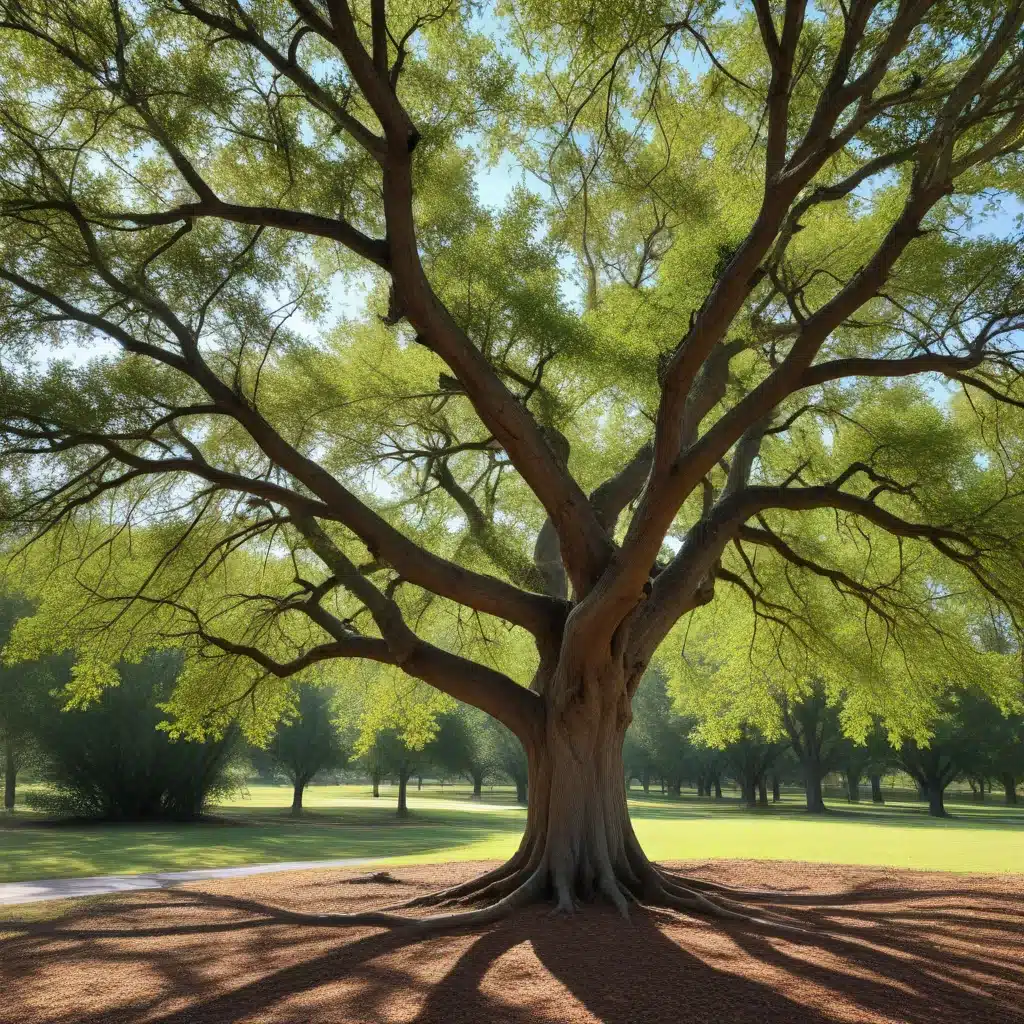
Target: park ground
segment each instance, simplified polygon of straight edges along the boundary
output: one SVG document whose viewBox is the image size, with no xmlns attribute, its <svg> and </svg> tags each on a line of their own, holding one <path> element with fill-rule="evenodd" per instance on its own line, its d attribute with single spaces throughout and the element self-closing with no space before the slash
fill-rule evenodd
<svg viewBox="0 0 1024 1024">
<path fill-rule="evenodd" d="M 1009 1024 L 1024 1021 L 1024 925 L 1020 909 L 1022 878 L 1011 874 L 974 876 L 758 861 L 700 862 L 686 866 L 689 872 L 737 884 L 818 894 L 811 905 L 771 902 L 760 911 L 774 922 L 780 914 L 794 929 L 780 930 L 777 924 L 717 922 L 637 909 L 626 923 L 610 908 L 595 905 L 565 919 L 537 906 L 487 928 L 425 937 L 409 929 L 323 926 L 297 919 L 295 912 L 341 912 L 376 907 L 458 881 L 487 866 L 470 862 L 393 868 L 398 884 L 352 884 L 353 871 L 314 871 L 191 883 L 176 889 L 34 905 L 21 918 L 0 920 L 0 1019 L 25 1024 L 113 1024 L 124 1021 L 170 1024 L 220 1024 L 225 1021 L 328 1024 L 659 1024 L 685 1020 L 690 1024 L 823 1024 L 827 1021 L 920 1024 Z"/>
<path fill-rule="evenodd" d="M 835 1021 L 928 1024 L 1024 1023 L 1024 808 L 952 800 L 949 820 L 933 820 L 907 793 L 881 807 L 835 800 L 824 819 L 803 813 L 799 792 L 786 792 L 779 804 L 748 812 L 735 798 L 716 801 L 634 796 L 631 807 L 637 833 L 651 856 L 663 862 L 686 862 L 688 872 L 732 884 L 801 892 L 810 901 L 757 904 L 765 923 L 718 922 L 637 908 L 627 922 L 598 904 L 566 920 L 539 906 L 482 929 L 424 937 L 409 931 L 313 925 L 293 912 L 341 912 L 378 907 L 455 882 L 512 853 L 525 819 L 510 790 L 495 787 L 474 802 L 465 787 L 425 787 L 411 793 L 409 818 L 396 818 L 393 787 L 374 800 L 365 786 L 311 786 L 302 818 L 290 816 L 287 787 L 254 786 L 198 824 L 57 825 L 24 808 L 0 821 L 0 881 L 353 857 L 383 858 L 399 884 L 352 884 L 359 869 L 306 871 L 191 882 L 170 889 L 0 907 L 0 1023 L 32 1024 L 299 1022 L 342 1024 L 556 1024 L 659 1024 L 670 1021 L 775 1024 Z M 779 915 L 796 929 L 779 929 Z"/>
</svg>

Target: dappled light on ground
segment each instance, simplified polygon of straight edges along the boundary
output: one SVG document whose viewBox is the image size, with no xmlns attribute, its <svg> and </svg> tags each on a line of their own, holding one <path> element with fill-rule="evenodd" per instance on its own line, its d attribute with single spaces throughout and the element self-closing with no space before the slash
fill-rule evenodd
<svg viewBox="0 0 1024 1024">
<path fill-rule="evenodd" d="M 8 1018 L 24 1024 L 97 1024 L 125 1020 L 183 1024 L 231 1021 L 452 1024 L 554 1022 L 616 1024 L 729 1021 L 737 1024 L 842 1021 L 918 1024 L 1024 1021 L 1020 993 L 1024 984 L 1024 880 L 1020 876 L 976 877 L 809 866 L 791 863 L 705 862 L 688 866 L 689 872 L 737 884 L 821 893 L 817 904 L 775 907 L 808 930 L 803 935 L 638 910 L 626 925 L 609 909 L 595 905 L 568 922 L 539 907 L 480 931 L 423 938 L 401 930 L 318 927 L 295 923 L 282 910 L 343 911 L 379 906 L 469 876 L 481 866 L 468 864 L 395 869 L 404 885 L 349 885 L 352 872 L 315 872 L 193 884 L 181 889 L 113 897 L 63 908 L 0 922 L 0 979 Z"/>
</svg>

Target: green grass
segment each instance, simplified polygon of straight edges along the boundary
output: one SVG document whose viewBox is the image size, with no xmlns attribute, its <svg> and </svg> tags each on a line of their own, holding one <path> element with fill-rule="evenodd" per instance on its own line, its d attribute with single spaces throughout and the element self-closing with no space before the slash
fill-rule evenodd
<svg viewBox="0 0 1024 1024">
<path fill-rule="evenodd" d="M 219 821 L 190 824 L 126 825 L 49 824 L 28 812 L 0 820 L 0 881 L 8 881 L 234 865 L 277 861 L 362 857 L 386 858 L 395 863 L 504 858 L 514 851 L 523 825 L 524 811 L 514 805 L 512 790 L 494 788 L 479 803 L 470 800 L 467 787 L 428 787 L 410 793 L 410 818 L 401 822 L 394 815 L 394 787 L 385 787 L 379 800 L 370 799 L 366 786 L 317 786 L 307 790 L 306 813 L 299 821 L 288 816 L 291 793 L 287 787 L 251 786 L 248 795 L 218 809 Z M 786 793 L 782 803 L 758 812 L 745 811 L 733 798 L 719 803 L 686 798 L 679 802 L 655 797 L 630 802 L 636 831 L 648 854 L 659 860 L 728 857 L 800 860 L 967 872 L 1024 872 L 1024 811 L 999 804 L 949 804 L 953 817 L 943 822 L 928 818 L 919 803 L 891 802 L 880 808 L 834 801 L 829 816 L 813 819 L 802 812 L 799 793 Z"/>
</svg>

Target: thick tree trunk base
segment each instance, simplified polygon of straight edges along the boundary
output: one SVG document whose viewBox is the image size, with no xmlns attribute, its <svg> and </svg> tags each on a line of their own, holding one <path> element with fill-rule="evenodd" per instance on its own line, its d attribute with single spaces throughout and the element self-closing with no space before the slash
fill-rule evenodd
<svg viewBox="0 0 1024 1024">
<path fill-rule="evenodd" d="M 501 919 L 527 905 L 548 901 L 557 913 L 572 914 L 582 905 L 601 900 L 613 905 L 625 918 L 634 906 L 652 907 L 790 929 L 795 928 L 775 911 L 754 915 L 743 901 L 786 898 L 786 894 L 739 890 L 672 873 L 651 862 L 639 846 L 628 813 L 621 745 L 630 719 L 628 698 L 621 676 L 595 680 L 593 688 L 557 675 L 547 695 L 551 701 L 543 734 L 524 744 L 528 758 L 527 823 L 519 849 L 507 863 L 468 882 L 374 912 L 350 915 L 303 916 L 319 923 L 408 927 L 421 931 L 479 927 Z M 425 908 L 441 911 L 421 916 L 400 912 Z M 748 786 L 752 800 L 757 796 L 756 779 Z M 404 778 L 400 778 L 400 804 L 404 802 Z"/>
<path fill-rule="evenodd" d="M 348 914 L 324 914 L 284 913 L 297 922 L 334 926 L 377 926 L 426 933 L 472 929 L 505 919 L 521 909 L 547 902 L 555 913 L 576 914 L 586 904 L 611 901 L 627 919 L 632 909 L 674 912 L 762 926 L 777 931 L 807 933 L 780 910 L 755 909 L 749 905 L 764 902 L 785 906 L 824 905 L 850 902 L 849 894 L 814 894 L 759 889 L 749 890 L 679 874 L 647 860 L 636 848 L 643 861 L 639 871 L 615 880 L 623 899 L 605 899 L 605 894 L 594 892 L 587 900 L 575 899 L 565 906 L 559 898 L 553 877 L 543 864 L 532 865 L 523 845 L 514 857 L 503 865 L 460 885 L 391 905 L 377 911 Z M 399 879 L 371 874 L 345 880 L 349 882 L 379 882 L 400 883 Z M 425 909 L 439 911 L 421 916 L 402 912 Z"/>
</svg>

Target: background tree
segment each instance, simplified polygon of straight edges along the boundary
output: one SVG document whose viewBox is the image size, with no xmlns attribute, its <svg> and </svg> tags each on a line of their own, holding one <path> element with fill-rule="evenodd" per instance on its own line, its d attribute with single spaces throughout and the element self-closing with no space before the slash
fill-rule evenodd
<svg viewBox="0 0 1024 1024">
<path fill-rule="evenodd" d="M 993 731 L 990 735 L 994 750 L 993 763 L 996 776 L 1003 789 L 1005 804 L 1014 805 L 1018 802 L 1017 789 L 1024 777 L 1024 717 L 1017 715 L 1005 716 L 1001 714 L 995 722 Z"/>
<path fill-rule="evenodd" d="M 37 747 L 34 736 L 37 720 L 47 703 L 49 690 L 64 683 L 68 666 L 52 658 L 43 661 L 33 661 L 10 665 L 0 661 L 0 749 L 4 758 L 0 764 L 4 779 L 4 810 L 14 812 L 18 773 L 36 761 Z M 15 622 L 31 610 L 30 602 L 16 595 L 0 592 L 0 653 L 9 638 Z"/>
<path fill-rule="evenodd" d="M 334 718 L 331 689 L 313 684 L 305 684 L 297 687 L 295 708 L 291 714 L 280 721 L 266 750 L 267 755 L 287 776 L 293 786 L 292 814 L 301 814 L 304 790 L 317 773 L 326 769 L 342 767 L 347 763 L 348 753 Z"/>
<path fill-rule="evenodd" d="M 962 735 L 958 736 L 960 752 L 958 759 L 962 774 L 977 785 L 977 798 L 984 801 L 985 785 L 996 779 L 1004 791 L 1005 802 L 1013 804 L 1016 800 L 1016 783 L 1024 768 L 1024 718 L 1015 712 L 1005 713 L 983 694 L 976 691 L 966 691 L 958 695 L 953 727 Z"/>
<path fill-rule="evenodd" d="M 528 797 L 528 763 L 522 744 L 512 732 L 494 719 L 486 719 L 485 727 L 490 733 L 490 741 L 494 766 L 506 775 L 515 787 L 517 803 L 526 805 Z"/>
<path fill-rule="evenodd" d="M 881 777 L 893 763 L 893 753 L 884 731 L 877 725 L 867 733 L 864 743 L 857 743 L 845 738 L 838 749 L 836 761 L 843 774 L 847 786 L 848 798 L 851 802 L 858 802 L 860 798 L 860 782 L 866 775 L 869 779 L 873 803 L 884 803 L 884 798 L 881 788 Z"/>
<path fill-rule="evenodd" d="M 1004 686 L 1001 656 L 979 652 L 965 621 L 984 607 L 1021 615 L 1019 331 L 1024 313 L 1019 241 L 1004 221 L 961 231 L 984 197 L 1017 194 L 1023 126 L 1022 0 L 859 0 L 810 8 L 805 0 L 686 6 L 517 1 L 506 10 L 424 2 L 120 0 L 0 0 L 0 339 L 0 452 L 6 475 L 2 517 L 42 545 L 18 568 L 42 603 L 16 637 L 21 654 L 76 647 L 82 687 L 110 680 L 117 660 L 173 638 L 189 659 L 169 708 L 183 729 L 216 733 L 244 709 L 245 728 L 263 733 L 287 703 L 286 679 L 347 658 L 387 667 L 494 715 L 523 741 L 531 771 L 526 837 L 510 864 L 479 884 L 497 902 L 468 920 L 489 920 L 550 892 L 565 911 L 595 890 L 626 913 L 629 895 L 688 910 L 716 905 L 647 861 L 628 821 L 621 754 L 632 699 L 649 664 L 723 616 L 722 640 L 760 670 L 808 650 L 807 679 L 831 661 L 858 693 L 853 716 L 913 736 L 949 670 Z M 494 209 L 479 198 L 469 140 L 489 157 L 513 160 L 537 181 Z M 362 287 L 366 307 L 336 313 Z"/>
<path fill-rule="evenodd" d="M 768 741 L 755 726 L 742 722 L 735 736 L 724 749 L 724 757 L 741 791 L 741 798 L 748 808 L 756 807 L 760 801 L 761 806 L 767 805 L 766 784 L 767 774 L 784 747 L 781 743 Z"/>
<path fill-rule="evenodd" d="M 150 654 L 139 663 L 119 665 L 120 684 L 100 690 L 91 701 L 72 698 L 72 707 L 66 708 L 67 692 L 58 689 L 35 719 L 35 736 L 44 757 L 44 775 L 50 790 L 33 797 L 33 803 L 45 810 L 78 816 L 118 820 L 157 818 L 193 818 L 201 813 L 211 799 L 229 792 L 238 784 L 232 764 L 239 732 L 230 728 L 221 737 L 200 742 L 172 737 L 161 725 L 165 718 L 161 704 L 170 696 L 182 661 L 178 652 L 167 651 Z"/>
<path fill-rule="evenodd" d="M 378 795 L 377 788 L 380 776 L 391 776 L 397 783 L 397 799 L 396 812 L 399 817 L 405 817 L 409 814 L 407 800 L 408 782 L 419 766 L 427 760 L 421 747 L 418 751 L 399 730 L 389 728 L 381 731 L 374 737 L 371 747 L 366 756 L 374 771 L 374 796 Z"/>
<path fill-rule="evenodd" d="M 943 700 L 941 711 L 933 723 L 928 741 L 905 740 L 896 751 L 898 763 L 914 780 L 928 805 L 929 815 L 939 817 L 946 816 L 944 801 L 945 790 L 957 777 L 964 777 L 973 770 L 984 772 L 989 752 L 983 733 L 1000 712 L 975 692 L 963 688 L 950 690 Z"/>
<path fill-rule="evenodd" d="M 676 713 L 666 687 L 665 676 L 656 670 L 647 674 L 637 690 L 633 704 L 633 719 L 627 734 L 627 768 L 639 778 L 646 794 L 652 774 L 661 781 L 670 795 L 678 797 L 684 779 L 696 776 L 694 752 L 688 737 L 694 723 Z"/>
<path fill-rule="evenodd" d="M 696 744 L 693 749 L 695 781 L 698 797 L 713 797 L 717 800 L 722 798 L 722 779 L 725 769 L 725 758 L 721 750 L 707 747 Z"/>
<path fill-rule="evenodd" d="M 807 810 L 811 813 L 822 813 L 826 810 L 823 798 L 822 784 L 826 775 L 839 767 L 845 753 L 849 754 L 840 719 L 838 706 L 830 701 L 821 680 L 813 680 L 803 697 L 794 700 L 781 692 L 779 696 L 779 709 L 785 731 L 792 749 L 800 764 L 804 781 Z"/>
<path fill-rule="evenodd" d="M 461 708 L 438 717 L 436 734 L 425 749 L 424 754 L 426 761 L 439 769 L 447 776 L 465 777 L 473 785 L 472 798 L 481 799 L 483 782 L 492 768 L 487 739 L 482 734 L 482 723 Z"/>
</svg>

